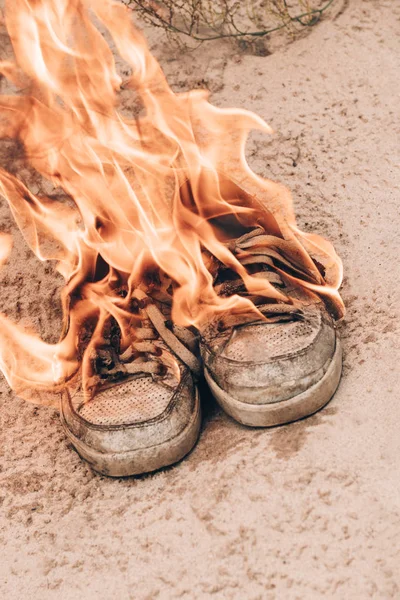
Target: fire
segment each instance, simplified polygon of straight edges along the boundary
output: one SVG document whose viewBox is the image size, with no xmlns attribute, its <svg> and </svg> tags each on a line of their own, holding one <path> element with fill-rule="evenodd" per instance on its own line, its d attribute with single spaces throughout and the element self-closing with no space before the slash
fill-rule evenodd
<svg viewBox="0 0 400 600">
<path fill-rule="evenodd" d="M 9 234 L 0 233 L 0 266 L 4 264 L 7 260 L 11 252 L 12 246 L 12 236 L 8 235 Z"/>
<path fill-rule="evenodd" d="M 317 236 L 304 234 L 296 226 L 289 192 L 282 186 L 253 174 L 244 157 L 247 134 L 254 129 L 271 133 L 264 120 L 245 110 L 216 108 L 209 103 L 206 90 L 177 94 L 171 91 L 161 69 L 132 20 L 127 7 L 109 0 L 9 0 L 6 5 L 6 25 L 13 47 L 15 61 L 2 61 L 0 72 L 22 91 L 16 95 L 0 95 L 0 137 L 20 140 L 31 167 L 65 194 L 65 201 L 32 193 L 22 181 L 4 169 L 0 169 L 0 188 L 26 241 L 40 260 L 52 260 L 67 282 L 63 293 L 65 328 L 63 339 L 56 345 L 45 344 L 34 332 L 25 331 L 1 315 L 0 366 L 11 386 L 20 394 L 32 398 L 32 389 L 39 391 L 61 387 L 87 362 L 90 350 L 98 343 L 111 316 L 118 322 L 126 346 L 136 317 L 129 308 L 133 290 L 144 274 L 156 268 L 173 282 L 173 321 L 183 325 L 199 325 L 220 310 L 256 310 L 250 300 L 236 295 L 221 299 L 213 288 L 213 263 L 216 259 L 239 273 L 248 290 L 276 301 L 291 301 L 269 283 L 249 274 L 227 246 L 232 231 L 261 225 L 270 236 L 271 250 L 281 253 L 293 268 L 289 277 L 328 299 L 339 315 L 343 308 L 338 292 L 342 275 L 340 261 L 331 244 Z M 82 325 L 90 320 L 93 336 L 86 352 L 80 357 L 78 340 Z M 126 117 L 120 103 L 120 90 L 129 91 L 138 115 Z M 124 82 L 117 70 L 111 45 L 133 72 Z M 0 264 L 6 260 L 11 244 L 9 236 L 0 236 Z M 108 32 L 102 36 L 96 24 Z"/>
</svg>

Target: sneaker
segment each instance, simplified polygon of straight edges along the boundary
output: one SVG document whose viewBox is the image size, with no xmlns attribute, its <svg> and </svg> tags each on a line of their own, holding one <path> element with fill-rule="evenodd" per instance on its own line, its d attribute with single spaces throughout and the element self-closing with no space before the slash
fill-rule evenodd
<svg viewBox="0 0 400 600">
<path fill-rule="evenodd" d="M 117 477 L 147 473 L 175 463 L 184 457 L 194 446 L 198 438 L 201 418 L 199 396 L 195 381 L 200 373 L 200 364 L 195 354 L 197 340 L 190 330 L 172 326 L 153 300 L 143 291 L 137 288 L 132 297 L 141 324 L 132 333 L 133 343 L 120 355 L 117 343 L 110 342 L 92 354 L 93 375 L 84 392 L 82 384 L 75 392 L 63 392 L 61 399 L 61 422 L 70 441 L 80 455 L 97 471 L 105 475 Z"/>
<path fill-rule="evenodd" d="M 216 282 L 216 288 L 221 296 L 229 296 L 235 293 L 248 297 L 258 309 L 244 314 L 225 313 L 212 320 L 203 330 L 200 344 L 205 376 L 212 393 L 220 405 L 228 414 L 241 423 L 250 426 L 265 427 L 279 425 L 308 416 L 320 409 L 331 399 L 339 383 L 342 366 L 342 352 L 334 322 L 319 298 L 300 286 L 293 287 L 294 278 L 285 276 L 282 268 L 296 269 L 284 256 L 271 249 L 271 236 L 266 236 L 263 228 L 255 228 L 228 245 L 241 263 L 250 266 L 253 275 L 263 278 L 285 294 L 289 303 L 274 302 L 262 297 L 251 296 L 246 292 L 241 279 L 229 279 L 230 274 L 221 265 Z M 282 247 L 282 239 L 276 241 Z"/>
</svg>

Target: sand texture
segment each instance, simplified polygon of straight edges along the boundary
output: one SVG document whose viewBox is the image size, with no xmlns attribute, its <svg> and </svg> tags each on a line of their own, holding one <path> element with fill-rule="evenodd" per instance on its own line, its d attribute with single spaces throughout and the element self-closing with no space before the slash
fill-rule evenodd
<svg viewBox="0 0 400 600">
<path fill-rule="evenodd" d="M 277 132 L 273 138 L 252 137 L 248 149 L 250 164 L 261 174 L 286 183 L 292 189 L 300 227 L 329 237 L 344 260 L 345 278 L 342 292 L 349 311 L 341 329 L 345 353 L 344 377 L 335 398 L 325 410 L 302 422 L 271 430 L 253 430 L 242 427 L 220 412 L 210 398 L 206 398 L 203 430 L 197 448 L 176 467 L 136 479 L 112 480 L 98 476 L 83 463 L 64 437 L 56 411 L 17 400 L 2 379 L 0 395 L 0 598 L 15 599 L 170 599 L 175 598 L 267 599 L 370 598 L 400 598 L 400 404 L 399 400 L 400 324 L 399 109 L 400 86 L 399 69 L 400 4 L 392 0 L 348 0 L 340 10 L 315 27 L 307 36 L 264 57 L 245 54 L 219 43 L 182 57 L 153 38 L 154 49 L 175 90 L 209 86 L 216 105 L 245 107 L 263 116 Z M 56 340 L 60 331 L 59 278 L 50 267 L 40 264 L 18 236 L 11 261 L 1 272 L 1 309 L 13 317 L 33 323 L 50 340 Z M 4 203 L 0 207 L 0 228 L 10 232 L 14 227 Z M 11 158 L 2 144 L 2 161 Z"/>
</svg>

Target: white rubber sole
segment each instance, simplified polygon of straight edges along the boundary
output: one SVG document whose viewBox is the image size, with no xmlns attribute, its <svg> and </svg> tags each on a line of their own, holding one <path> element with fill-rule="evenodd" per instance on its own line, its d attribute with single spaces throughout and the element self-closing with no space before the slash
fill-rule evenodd
<svg viewBox="0 0 400 600">
<path fill-rule="evenodd" d="M 120 477 L 136 475 L 152 472 L 177 462 L 190 452 L 198 440 L 201 422 L 201 412 L 199 394 L 196 388 L 195 410 L 190 421 L 182 432 L 174 438 L 153 446 L 123 452 L 109 453 L 102 453 L 85 444 L 70 431 L 64 417 L 61 404 L 60 419 L 67 436 L 78 453 L 96 471 L 104 475 L 115 477 Z"/>
<path fill-rule="evenodd" d="M 337 338 L 335 352 L 327 370 L 321 379 L 307 390 L 286 400 L 262 405 L 251 404 L 239 401 L 231 396 L 218 386 L 206 368 L 204 370 L 206 380 L 213 395 L 225 412 L 242 424 L 254 427 L 271 427 L 291 422 L 313 414 L 326 405 L 335 393 L 340 381 L 342 369 L 342 348 L 339 340 Z"/>
</svg>

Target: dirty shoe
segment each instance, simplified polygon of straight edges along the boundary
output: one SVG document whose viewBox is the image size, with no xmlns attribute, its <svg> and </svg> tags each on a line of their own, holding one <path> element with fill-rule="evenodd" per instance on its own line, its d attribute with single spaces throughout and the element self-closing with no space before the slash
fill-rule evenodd
<svg viewBox="0 0 400 600">
<path fill-rule="evenodd" d="M 125 476 L 150 472 L 178 461 L 190 451 L 198 439 L 200 424 L 200 410 L 199 397 L 195 382 L 200 370 L 199 363 L 194 353 L 195 338 L 191 332 L 182 328 L 173 328 L 153 301 L 142 290 L 135 290 L 134 295 L 142 325 L 136 328 L 132 345 L 120 356 L 112 346 L 99 350 L 94 358 L 96 390 L 90 397 L 80 388 L 73 393 L 64 392 L 61 401 L 61 421 L 69 439 L 78 452 L 96 471 L 109 476 Z"/>
<path fill-rule="evenodd" d="M 321 301 L 296 289 L 289 290 L 283 277 L 271 268 L 278 255 L 267 248 L 263 251 L 263 229 L 258 229 L 237 239 L 232 249 L 238 257 L 246 257 L 243 261 L 256 267 L 257 274 L 279 288 L 291 298 L 291 303 L 276 303 L 260 298 L 253 298 L 262 317 L 253 313 L 236 315 L 231 313 L 220 315 L 202 331 L 201 349 L 205 376 L 212 393 L 224 410 L 236 420 L 246 425 L 268 427 L 293 421 L 312 414 L 324 406 L 334 394 L 340 380 L 342 365 L 342 351 L 333 321 Z M 221 295 L 246 294 L 241 280 L 226 280 L 217 286 Z"/>
</svg>

